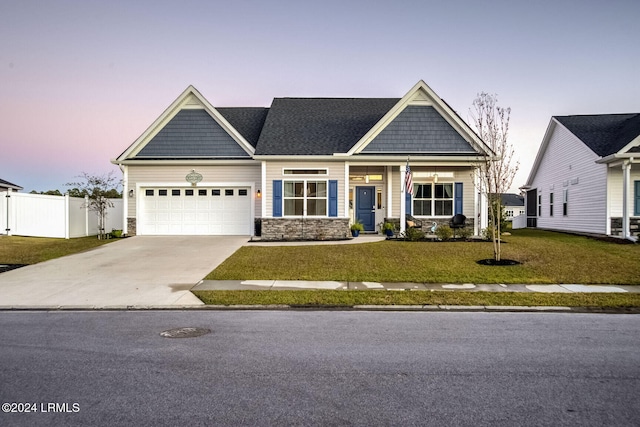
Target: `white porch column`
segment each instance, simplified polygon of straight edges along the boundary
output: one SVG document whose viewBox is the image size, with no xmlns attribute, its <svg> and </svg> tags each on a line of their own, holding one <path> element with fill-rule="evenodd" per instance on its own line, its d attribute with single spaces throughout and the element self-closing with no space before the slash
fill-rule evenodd
<svg viewBox="0 0 640 427">
<path fill-rule="evenodd" d="M 266 182 L 266 162 L 262 160 L 261 165 L 261 191 L 262 195 L 261 206 L 261 217 L 264 218 L 267 216 L 266 198 L 269 197 L 273 198 L 273 195 L 271 193 L 272 189 L 267 189 Z"/>
<path fill-rule="evenodd" d="M 386 211 L 385 218 L 391 218 L 393 214 L 393 189 L 392 176 L 393 166 L 386 166 L 387 180 L 387 185 L 386 194 L 387 198 L 386 207 Z"/>
<path fill-rule="evenodd" d="M 344 177 L 345 182 L 344 185 L 344 213 L 343 217 L 350 217 L 349 206 L 349 200 L 350 182 L 349 178 L 350 174 L 350 167 L 349 162 L 345 162 Z"/>
<path fill-rule="evenodd" d="M 401 165 L 400 168 L 400 201 L 400 233 L 405 232 L 406 228 L 406 206 L 405 185 L 406 165 Z"/>
<path fill-rule="evenodd" d="M 630 173 L 631 165 L 631 161 L 625 161 L 622 166 L 623 174 L 623 200 L 622 207 L 623 211 L 622 222 L 622 237 L 626 239 L 630 237 L 630 225 L 629 206 L 629 202 L 631 199 L 630 190 L 631 186 Z"/>
</svg>

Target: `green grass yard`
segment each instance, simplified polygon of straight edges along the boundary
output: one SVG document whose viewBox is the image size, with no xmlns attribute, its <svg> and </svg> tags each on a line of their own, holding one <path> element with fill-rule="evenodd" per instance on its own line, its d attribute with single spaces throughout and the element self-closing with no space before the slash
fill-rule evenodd
<svg viewBox="0 0 640 427">
<path fill-rule="evenodd" d="M 282 305 L 312 307 L 316 306 L 349 307 L 360 305 L 451 305 L 474 306 L 557 306 L 572 307 L 623 308 L 640 307 L 640 294 L 634 293 L 576 293 L 570 294 L 558 293 L 473 292 L 437 291 L 392 291 L 370 290 L 355 291 L 339 290 L 242 290 L 238 291 L 194 291 L 195 295 L 208 305 Z"/>
<path fill-rule="evenodd" d="M 422 242 L 386 241 L 353 245 L 283 246 L 244 246 L 207 276 L 207 280 L 319 280 L 387 282 L 545 284 L 552 283 L 609 284 L 640 284 L 640 244 L 619 244 L 573 235 L 536 230 L 518 230 L 504 240 L 502 258 L 520 261 L 521 265 L 500 267 L 478 265 L 476 261 L 492 257 L 492 244 L 488 242 Z"/>
<path fill-rule="evenodd" d="M 96 236 L 68 239 L 47 238 L 12 236 L 0 236 L 0 264 L 33 264 L 60 257 L 84 251 L 113 241 L 115 240 L 98 240 Z"/>
</svg>

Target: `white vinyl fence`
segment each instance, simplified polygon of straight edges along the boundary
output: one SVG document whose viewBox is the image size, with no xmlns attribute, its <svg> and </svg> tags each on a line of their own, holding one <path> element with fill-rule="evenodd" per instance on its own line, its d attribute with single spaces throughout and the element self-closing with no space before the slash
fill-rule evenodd
<svg viewBox="0 0 640 427">
<path fill-rule="evenodd" d="M 512 229 L 517 229 L 526 228 L 526 214 L 522 214 L 513 218 L 512 223 Z"/>
<path fill-rule="evenodd" d="M 82 198 L 74 198 L 67 196 L 56 196 L 32 194 L 25 194 L 13 192 L 0 192 L 0 234 L 40 237 L 71 238 L 95 235 L 99 234 L 98 225 L 98 215 L 86 208 L 86 200 Z M 107 209 L 105 231 L 110 233 L 112 229 L 123 229 L 123 199 L 110 199 L 114 206 Z"/>
</svg>

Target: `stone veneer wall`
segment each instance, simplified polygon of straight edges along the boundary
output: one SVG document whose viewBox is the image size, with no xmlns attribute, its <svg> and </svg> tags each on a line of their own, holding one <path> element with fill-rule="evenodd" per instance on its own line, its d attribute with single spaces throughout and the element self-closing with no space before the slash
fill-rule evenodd
<svg viewBox="0 0 640 427">
<path fill-rule="evenodd" d="M 127 217 L 127 228 L 128 228 L 127 232 L 127 236 L 135 236 L 136 234 L 136 218 Z"/>
<path fill-rule="evenodd" d="M 350 237 L 349 218 L 262 218 L 261 235 L 261 239 L 267 241 L 272 240 L 324 240 L 345 239 Z"/>
<path fill-rule="evenodd" d="M 622 217 L 611 217 L 611 236 L 622 236 Z M 632 236 L 636 236 L 640 237 L 640 217 L 630 217 L 630 233 Z"/>
</svg>

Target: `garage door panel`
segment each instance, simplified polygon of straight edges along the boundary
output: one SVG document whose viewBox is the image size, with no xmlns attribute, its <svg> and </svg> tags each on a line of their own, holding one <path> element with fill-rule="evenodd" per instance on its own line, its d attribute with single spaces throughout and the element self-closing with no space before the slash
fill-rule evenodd
<svg viewBox="0 0 640 427">
<path fill-rule="evenodd" d="M 157 188 L 148 188 L 142 189 L 142 199 L 140 205 L 140 223 L 138 227 L 138 234 L 172 235 L 245 235 L 251 233 L 253 221 L 251 214 L 251 205 L 250 188 L 222 188 L 208 187 L 195 189 Z"/>
</svg>

